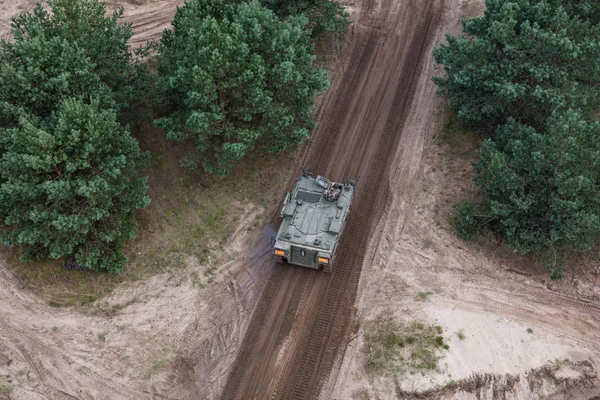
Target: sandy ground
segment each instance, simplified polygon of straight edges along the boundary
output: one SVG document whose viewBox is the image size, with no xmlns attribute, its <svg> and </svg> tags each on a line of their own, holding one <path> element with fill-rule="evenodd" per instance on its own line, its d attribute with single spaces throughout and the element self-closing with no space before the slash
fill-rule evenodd
<svg viewBox="0 0 600 400">
<path fill-rule="evenodd" d="M 182 398 L 177 391 L 176 372 L 179 365 L 179 357 L 187 351 L 197 351 L 196 357 L 203 358 L 202 351 L 210 351 L 220 346 L 220 354 L 226 354 L 227 343 L 217 343 L 220 331 L 238 329 L 235 317 L 232 323 L 221 324 L 224 315 L 234 316 L 243 313 L 242 306 L 260 290 L 254 288 L 254 281 L 261 282 L 261 272 L 252 268 L 252 258 L 264 252 L 260 245 L 269 241 L 262 235 L 249 235 L 247 228 L 263 210 L 256 208 L 249 210 L 226 252 L 228 257 L 214 261 L 219 267 L 214 278 L 216 283 L 204 288 L 197 286 L 194 275 L 208 267 L 195 264 L 193 260 L 189 260 L 189 267 L 183 271 L 158 275 L 150 279 L 123 285 L 108 297 L 96 303 L 83 314 L 67 309 L 51 308 L 32 295 L 24 293 L 0 263 L 0 399 L 8 396 L 12 399 L 131 399 Z M 189 342 L 199 344 L 190 349 Z"/>
<path fill-rule="evenodd" d="M 441 163 L 429 144 L 445 109 L 428 77 L 439 72 L 428 54 L 410 77 L 411 102 L 397 102 L 377 95 L 385 89 L 385 77 L 404 77 L 406 67 L 373 62 L 389 53 L 405 64 L 400 45 L 413 43 L 414 38 L 401 35 L 412 14 L 417 15 L 424 1 L 382 1 L 347 2 L 353 16 L 364 15 L 349 37 L 342 58 L 350 70 L 340 68 L 334 77 L 336 81 L 320 110 L 335 108 L 353 115 L 377 106 L 391 116 L 398 105 L 405 107 L 402 133 L 387 163 L 385 212 L 380 216 L 365 257 L 356 294 L 356 321 L 365 324 L 384 312 L 392 312 L 401 320 L 424 320 L 441 324 L 451 346 L 442 362 L 442 373 L 413 376 L 369 376 L 364 370 L 363 331 L 332 326 L 340 332 L 316 350 L 325 381 L 321 399 L 373 398 L 524 399 L 590 399 L 600 394 L 597 372 L 600 367 L 600 306 L 592 285 L 587 285 L 586 298 L 550 287 L 536 278 L 512 272 L 508 267 L 469 246 L 435 223 L 434 211 L 446 179 L 435 167 Z M 282 380 L 264 381 L 273 386 L 248 385 L 262 393 L 274 397 L 296 392 L 293 383 L 303 382 L 307 374 L 297 374 L 295 359 L 302 368 L 308 365 L 299 352 L 312 333 L 302 325 L 328 316 L 323 314 L 313 317 L 321 295 L 327 294 L 330 282 L 301 270 L 275 273 L 267 252 L 272 227 L 250 237 L 244 228 L 263 210 L 252 206 L 232 241 L 228 258 L 213 261 L 219 265 L 215 284 L 203 289 L 196 285 L 193 274 L 203 268 L 190 259 L 188 268 L 179 273 L 157 275 L 149 280 L 126 284 L 83 314 L 72 310 L 51 308 L 21 288 L 0 263 L 0 399 L 191 399 L 220 397 L 244 343 L 262 293 L 278 293 L 275 286 L 284 285 L 296 292 L 281 309 L 280 331 L 263 337 L 270 346 L 262 368 Z M 134 45 L 159 37 L 180 1 L 127 3 L 126 18 L 134 24 Z M 352 147 L 365 146 L 366 160 L 359 154 L 348 164 L 310 161 L 316 166 L 338 176 L 354 165 L 367 169 L 381 152 L 366 142 L 320 144 L 341 157 Z M 443 3 L 441 21 L 435 31 L 435 41 L 423 48 L 426 52 L 448 32 L 457 33 L 460 10 L 481 8 L 475 1 L 448 0 Z M 8 38 L 9 18 L 35 4 L 28 0 L 5 0 L 0 5 L 0 38 Z M 365 119 L 372 125 L 355 126 L 351 117 L 339 120 L 349 129 L 373 129 L 378 123 L 374 112 Z M 427 302 L 417 300 L 417 293 L 432 292 Z M 352 57 L 365 61 L 363 66 L 353 66 Z M 455 338 L 459 329 L 466 333 L 463 342 Z M 339 80 L 354 70 L 351 81 Z M 335 103 L 339 96 L 346 96 L 346 102 Z M 316 385 L 312 374 L 308 385 Z M 285 379 L 293 385 L 285 390 Z M 451 379 L 456 385 L 444 388 Z"/>
</svg>

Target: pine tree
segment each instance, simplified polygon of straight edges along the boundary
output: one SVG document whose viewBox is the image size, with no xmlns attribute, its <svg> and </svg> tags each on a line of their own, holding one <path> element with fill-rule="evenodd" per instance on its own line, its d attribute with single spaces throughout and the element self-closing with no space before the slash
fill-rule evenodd
<svg viewBox="0 0 600 400">
<path fill-rule="evenodd" d="M 173 111 L 169 116 L 156 121 L 157 126 L 166 130 L 168 138 L 176 140 L 194 140 L 198 152 L 189 154 L 183 163 L 193 168 L 200 164 L 204 170 L 224 176 L 230 167 L 252 150 L 277 153 L 306 139 L 314 125 L 312 118 L 313 95 L 328 85 L 325 71 L 313 67 L 314 56 L 310 54 L 312 48 L 304 17 L 292 17 L 284 22 L 257 2 L 233 4 L 217 0 L 191 0 L 178 9 L 174 18 L 172 31 L 166 30 L 160 43 L 159 78 L 158 83 Z"/>
<path fill-rule="evenodd" d="M 97 0 L 48 0 L 49 11 L 45 10 L 39 3 L 31 13 L 23 13 L 13 19 L 12 30 L 16 44 L 21 41 L 39 38 L 43 41 L 51 41 L 58 38 L 70 47 L 82 52 L 93 64 L 92 72 L 113 91 L 118 104 L 122 107 L 132 101 L 137 80 L 143 72 L 141 68 L 133 62 L 133 57 L 127 42 L 133 34 L 130 24 L 120 24 L 124 11 L 122 7 L 108 15 L 105 5 Z"/>
<path fill-rule="evenodd" d="M 343 32 L 349 24 L 348 15 L 336 1 L 328 0 L 299 0 L 295 1 L 275 0 L 260 0 L 262 5 L 274 11 L 280 18 L 285 18 L 302 14 L 306 15 L 309 21 L 308 27 L 312 30 L 313 35 L 317 35 L 323 32 Z"/>
<path fill-rule="evenodd" d="M 580 112 L 570 110 L 555 114 L 548 120 L 546 129 L 539 131 L 529 126 L 510 119 L 506 125 L 499 128 L 494 142 L 490 139 L 485 141 L 479 154 L 479 161 L 476 165 L 476 183 L 487 192 L 490 206 L 490 216 L 493 220 L 493 228 L 507 239 L 509 243 L 524 253 L 529 251 L 555 247 L 568 246 L 580 249 L 590 249 L 600 233 L 600 123 L 586 121 Z"/>
<path fill-rule="evenodd" d="M 88 99 L 93 96 L 100 100 L 102 107 L 115 107 L 114 96 L 111 90 L 94 71 L 94 64 L 80 47 L 70 45 L 66 40 L 58 37 L 50 38 L 41 35 L 36 37 L 18 39 L 13 43 L 1 43 L 0 48 L 0 115 L 0 128 L 17 125 L 20 116 L 33 115 L 44 121 L 51 119 L 59 104 L 66 98 Z"/>
<path fill-rule="evenodd" d="M 461 118 L 481 124 L 493 131 L 494 127 L 505 122 L 511 117 L 543 130 L 549 116 L 557 109 L 596 110 L 600 104 L 598 89 L 600 82 L 600 27 L 592 21 L 598 13 L 599 7 L 591 2 L 567 0 L 487 0 L 484 17 L 463 21 L 464 37 L 447 36 L 448 44 L 438 47 L 434 52 L 435 60 L 444 66 L 448 77 L 434 79 L 440 88 L 440 93 L 445 96 Z"/>
<path fill-rule="evenodd" d="M 476 182 L 486 193 L 490 227 L 523 253 L 564 246 L 588 250 L 600 233 L 600 203 L 599 199 L 600 165 L 600 125 L 585 118 L 600 106 L 600 2 L 588 0 L 486 0 L 485 16 L 463 22 L 464 37 L 447 36 L 448 43 L 434 50 L 434 58 L 444 66 L 448 76 L 433 78 L 440 88 L 439 93 L 446 97 L 461 119 L 471 122 L 491 137 L 484 142 L 479 154 L 479 162 L 475 164 Z"/>
<path fill-rule="evenodd" d="M 72 255 L 77 263 L 98 271 L 121 272 L 126 258 L 121 250 L 124 241 L 134 238 L 136 231 L 132 212 L 148 204 L 146 177 L 139 177 L 139 169 L 145 157 L 140 151 L 136 141 L 119 125 L 115 111 L 100 109 L 97 99 L 90 105 L 78 100 L 64 100 L 59 107 L 55 124 L 51 127 L 34 116 L 21 116 L 18 126 L 0 131 L 0 146 L 5 150 L 0 160 L 0 218 L 4 226 L 2 240 L 9 245 L 20 245 L 24 247 L 23 259 L 29 260 L 47 257 L 56 259 Z"/>
</svg>

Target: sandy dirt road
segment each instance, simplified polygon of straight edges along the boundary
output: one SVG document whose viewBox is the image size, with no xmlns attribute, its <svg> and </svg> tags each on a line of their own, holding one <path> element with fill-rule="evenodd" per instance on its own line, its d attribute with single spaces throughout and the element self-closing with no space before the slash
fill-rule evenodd
<svg viewBox="0 0 600 400">
<path fill-rule="evenodd" d="M 439 26 L 443 9 L 443 1 L 364 1 L 354 5 L 357 11 L 343 50 L 344 57 L 333 77 L 333 84 L 321 106 L 318 121 L 320 126 L 305 157 L 307 170 L 342 181 L 359 173 L 360 178 L 355 202 L 339 249 L 334 272 L 330 275 L 316 271 L 293 267 L 278 268 L 272 274 L 254 314 L 240 352 L 223 393 L 222 399 L 305 399 L 316 398 L 336 359 L 353 330 L 354 303 L 366 250 L 379 237 L 375 230 L 389 196 L 389 172 L 411 108 L 424 63 L 431 63 L 430 46 Z"/>
</svg>

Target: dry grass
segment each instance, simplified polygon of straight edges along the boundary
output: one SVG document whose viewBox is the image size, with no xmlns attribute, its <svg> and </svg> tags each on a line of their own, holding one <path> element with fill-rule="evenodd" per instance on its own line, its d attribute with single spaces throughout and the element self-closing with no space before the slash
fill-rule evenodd
<svg viewBox="0 0 600 400">
<path fill-rule="evenodd" d="M 361 388 L 357 390 L 352 394 L 352 400 L 370 400 L 370 397 L 369 392 L 367 388 Z"/>
<path fill-rule="evenodd" d="M 2 248 L 11 269 L 22 285 L 38 294 L 52 306 L 72 306 L 90 303 L 110 293 L 119 283 L 147 278 L 155 274 L 183 267 L 188 258 L 193 257 L 202 263 L 210 254 L 223 248 L 237 227 L 249 205 L 258 205 L 265 209 L 269 209 L 280 201 L 280 195 L 295 167 L 295 153 L 291 152 L 278 156 L 250 157 L 223 179 L 198 172 L 193 172 L 179 166 L 178 159 L 186 150 L 185 145 L 172 143 L 164 138 L 163 134 L 149 124 L 133 132 L 144 149 L 149 149 L 152 155 L 147 172 L 149 176 L 149 192 L 152 199 L 150 206 L 137 212 L 138 232 L 137 238 L 127 245 L 126 252 L 129 259 L 123 274 L 119 275 L 81 271 L 67 271 L 59 260 L 47 260 L 31 263 L 20 262 L 18 249 Z"/>
<path fill-rule="evenodd" d="M 393 372 L 414 374 L 419 371 L 438 370 L 438 362 L 442 355 L 449 347 L 445 342 L 443 336 L 443 327 L 435 326 L 416 321 L 411 323 L 400 323 L 391 317 L 381 317 L 365 325 L 364 345 L 365 361 L 365 366 L 368 372 L 372 373 Z"/>
<path fill-rule="evenodd" d="M 475 158 L 478 150 L 481 147 L 482 139 L 481 135 L 461 121 L 454 113 L 451 116 L 438 132 L 433 140 L 433 144 L 446 144 L 446 152 L 447 152 L 456 157 L 467 158 L 471 159 Z"/>
<path fill-rule="evenodd" d="M 344 33 L 325 33 L 321 35 L 313 42 L 314 46 L 314 52 L 317 57 L 316 58 L 315 63 L 321 67 L 330 70 L 335 66 L 341 52 L 344 37 Z"/>
</svg>

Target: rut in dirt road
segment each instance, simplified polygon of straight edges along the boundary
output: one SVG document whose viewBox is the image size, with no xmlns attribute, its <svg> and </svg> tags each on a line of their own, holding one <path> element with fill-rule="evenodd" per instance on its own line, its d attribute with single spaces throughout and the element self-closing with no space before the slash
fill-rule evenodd
<svg viewBox="0 0 600 400">
<path fill-rule="evenodd" d="M 312 173 L 321 174 L 340 182 L 356 174 L 360 175 L 356 196 L 338 252 L 333 274 L 290 266 L 275 269 L 259 300 L 240 350 L 222 395 L 222 399 L 310 399 L 318 397 L 320 389 L 353 330 L 354 302 L 367 246 L 376 234 L 374 230 L 380 218 L 389 195 L 388 179 L 390 166 L 410 110 L 417 83 L 421 77 L 423 63 L 431 62 L 430 47 L 442 17 L 443 0 L 423 0 L 382 1 L 378 4 L 365 0 L 346 38 L 342 62 L 333 77 L 333 83 L 323 103 L 318 120 L 319 128 L 305 157 L 305 165 Z"/>
</svg>

